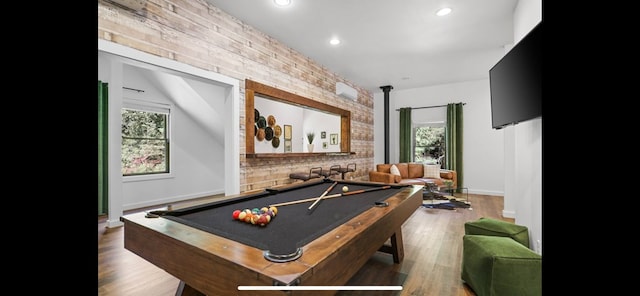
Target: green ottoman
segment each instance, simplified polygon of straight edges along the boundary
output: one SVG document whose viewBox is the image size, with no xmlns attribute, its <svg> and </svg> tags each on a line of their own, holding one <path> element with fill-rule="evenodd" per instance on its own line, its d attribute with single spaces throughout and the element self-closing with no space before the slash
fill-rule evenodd
<svg viewBox="0 0 640 296">
<path fill-rule="evenodd" d="M 516 295 L 521 296 L 542 294 L 542 256 L 527 248 L 509 237 L 476 235 L 463 235 L 463 252 L 461 277 L 473 290 L 479 296 Z"/>
<path fill-rule="evenodd" d="M 502 236 L 511 238 L 519 242 L 526 247 L 529 248 L 529 236 L 527 227 L 500 220 L 489 218 L 484 218 L 484 217 L 474 221 L 464 223 L 465 230 L 465 234 L 476 235 Z"/>
</svg>

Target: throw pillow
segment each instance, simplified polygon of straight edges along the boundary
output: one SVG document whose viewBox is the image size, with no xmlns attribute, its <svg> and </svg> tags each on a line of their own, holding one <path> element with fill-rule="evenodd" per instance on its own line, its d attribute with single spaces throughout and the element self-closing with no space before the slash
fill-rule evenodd
<svg viewBox="0 0 640 296">
<path fill-rule="evenodd" d="M 436 179 L 440 179 L 440 165 L 438 164 L 434 165 L 424 164 L 424 173 L 423 178 L 429 178 Z"/>
<path fill-rule="evenodd" d="M 396 165 L 395 164 L 391 166 L 390 171 L 391 174 L 401 176 L 400 172 Z"/>
</svg>

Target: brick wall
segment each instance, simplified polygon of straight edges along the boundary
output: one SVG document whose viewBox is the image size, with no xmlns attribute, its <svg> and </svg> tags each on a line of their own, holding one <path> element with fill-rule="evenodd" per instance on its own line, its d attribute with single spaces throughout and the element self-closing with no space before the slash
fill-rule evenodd
<svg viewBox="0 0 640 296">
<path fill-rule="evenodd" d="M 143 11 L 134 12 L 104 0 L 98 0 L 98 38 L 110 41 L 154 55 L 159 56 L 238 79 L 240 83 L 240 182 L 240 192 L 292 183 L 288 176 L 291 172 L 308 171 L 310 167 L 320 166 L 326 169 L 335 164 L 357 163 L 357 171 L 348 175 L 358 180 L 368 180 L 368 172 L 373 169 L 373 94 L 336 75 L 323 66 L 267 35 L 202 0 L 148 0 Z M 351 111 L 351 149 L 356 155 L 344 156 L 283 157 L 281 158 L 245 158 L 245 136 L 244 81 L 247 78 L 327 104 Z M 358 98 L 356 102 L 335 96 L 335 84 L 340 81 L 358 90 Z"/>
</svg>

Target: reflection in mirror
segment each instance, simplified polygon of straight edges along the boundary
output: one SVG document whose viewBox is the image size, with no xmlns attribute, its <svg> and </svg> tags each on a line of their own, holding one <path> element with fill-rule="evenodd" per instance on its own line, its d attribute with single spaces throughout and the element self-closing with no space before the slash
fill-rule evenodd
<svg viewBox="0 0 640 296">
<path fill-rule="evenodd" d="M 350 111 L 345 110 L 321 103 L 310 99 L 261 84 L 250 80 L 246 80 L 245 88 L 246 98 L 246 147 L 248 156 L 264 155 L 276 155 L 284 153 L 298 154 L 319 153 L 350 153 Z M 308 139 L 313 139 L 311 146 Z M 335 137 L 331 140 L 328 135 Z"/>
<path fill-rule="evenodd" d="M 288 126 L 290 130 L 291 136 L 286 140 L 291 140 L 291 147 L 290 152 L 340 152 L 340 148 L 337 142 L 328 145 L 329 139 L 320 137 L 321 132 L 338 135 L 340 132 L 340 118 L 339 116 L 272 100 L 255 94 L 254 99 L 254 113 L 258 115 L 255 126 L 256 134 L 254 141 L 254 153 L 281 153 L 285 152 L 285 146 L 281 145 L 284 141 L 283 126 Z M 307 137 L 309 133 L 314 134 L 313 142 L 309 143 Z M 314 144 L 314 148 L 310 151 L 307 144 Z M 323 146 L 323 142 L 328 144 Z"/>
</svg>

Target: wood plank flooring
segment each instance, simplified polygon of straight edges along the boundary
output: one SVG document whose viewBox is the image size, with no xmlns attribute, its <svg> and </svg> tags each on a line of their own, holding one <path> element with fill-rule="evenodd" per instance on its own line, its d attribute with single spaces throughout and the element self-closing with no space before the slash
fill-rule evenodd
<svg viewBox="0 0 640 296">
<path fill-rule="evenodd" d="M 346 285 L 402 285 L 402 291 L 340 291 L 335 295 L 342 296 L 370 295 L 389 296 L 428 295 L 448 296 L 476 295 L 460 278 L 462 253 L 462 237 L 464 233 L 464 223 L 484 216 L 513 222 L 513 219 L 502 218 L 503 200 L 501 196 L 470 195 L 471 209 L 442 210 L 419 207 L 403 226 L 403 233 L 405 256 L 403 263 L 394 264 L 391 255 L 377 252 Z M 111 296 L 146 296 L 150 295 L 159 296 L 175 295 L 179 280 L 129 251 L 125 249 L 123 240 L 124 228 L 106 228 L 104 216 L 98 218 L 98 295 Z M 425 199 L 424 203 L 431 202 Z M 197 202 L 208 201 L 204 199 Z"/>
</svg>

